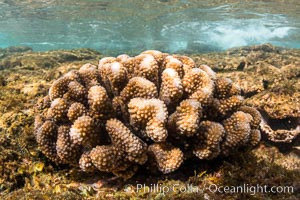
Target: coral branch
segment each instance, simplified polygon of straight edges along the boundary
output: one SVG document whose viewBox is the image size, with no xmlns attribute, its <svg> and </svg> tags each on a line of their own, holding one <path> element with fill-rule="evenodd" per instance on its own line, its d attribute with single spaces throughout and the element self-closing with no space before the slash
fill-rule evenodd
<svg viewBox="0 0 300 200">
<path fill-rule="evenodd" d="M 159 94 L 159 99 L 160 99 L 164 101 L 166 105 L 175 105 L 180 101 L 183 94 L 183 89 L 182 85 L 181 80 L 176 70 L 175 70 L 171 68 L 166 68 L 162 73 L 162 81 Z"/>
<path fill-rule="evenodd" d="M 154 157 L 158 168 L 162 173 L 166 174 L 174 171 L 178 169 L 181 165 L 183 161 L 183 152 L 178 148 L 173 147 L 170 145 L 165 144 L 161 143 L 157 143 L 149 146 L 149 150 L 150 154 Z"/>
<path fill-rule="evenodd" d="M 156 99 L 154 99 L 132 98 L 128 105 L 130 115 L 130 119 L 131 125 L 138 128 L 138 129 L 145 130 L 146 135 L 156 142 L 160 142 L 165 141 L 165 140 L 167 136 L 167 131 L 165 127 L 165 122 L 166 124 L 168 114 L 167 109 L 163 101 Z"/>
<path fill-rule="evenodd" d="M 198 158 L 203 159 L 212 159 L 216 157 L 220 154 L 221 149 L 220 148 L 220 144 L 223 139 L 225 135 L 225 131 L 222 125 L 219 123 L 208 121 L 201 121 L 197 137 L 199 138 L 200 142 L 201 143 L 197 144 L 193 152 Z"/>
</svg>

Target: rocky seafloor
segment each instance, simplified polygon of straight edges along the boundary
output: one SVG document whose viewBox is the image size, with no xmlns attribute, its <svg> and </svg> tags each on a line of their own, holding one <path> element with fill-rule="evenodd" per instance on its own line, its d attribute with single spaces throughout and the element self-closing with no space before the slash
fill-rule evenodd
<svg viewBox="0 0 300 200">
<path fill-rule="evenodd" d="M 33 134 L 33 126 L 35 114 L 35 107 L 40 98 L 46 95 L 53 81 L 72 69 L 78 69 L 87 62 L 97 65 L 98 60 L 105 56 L 98 52 L 90 49 L 62 50 L 43 52 L 35 52 L 26 47 L 13 47 L 0 49 L 0 192 L 1 199 L 94 199 L 185 199 L 277 199 L 299 199 L 300 187 L 299 131 L 300 115 L 300 50 L 287 49 L 266 44 L 255 46 L 230 49 L 224 52 L 204 54 L 188 54 L 198 64 L 207 64 L 222 77 L 227 77 L 240 85 L 247 104 L 257 108 L 262 113 L 264 124 L 260 126 L 264 131 L 262 141 L 257 148 L 249 152 L 237 153 L 227 158 L 202 161 L 187 162 L 178 170 L 168 175 L 152 174 L 139 170 L 136 175 L 127 181 L 117 178 L 110 174 L 104 173 L 88 173 L 63 165 L 56 165 L 44 156 L 39 150 Z M 208 190 L 183 192 L 178 190 L 164 194 L 158 191 L 137 191 L 137 184 L 144 184 L 150 188 L 157 183 L 161 187 L 171 187 L 176 184 L 180 188 L 190 185 L 200 188 L 214 184 L 221 186 L 238 186 L 242 184 L 268 186 L 293 186 L 294 191 L 290 193 L 219 193 L 215 193 Z"/>
</svg>

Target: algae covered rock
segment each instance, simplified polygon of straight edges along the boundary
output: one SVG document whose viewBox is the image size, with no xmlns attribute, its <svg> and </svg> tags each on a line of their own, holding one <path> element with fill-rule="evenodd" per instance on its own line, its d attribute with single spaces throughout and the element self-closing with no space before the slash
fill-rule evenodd
<svg viewBox="0 0 300 200">
<path fill-rule="evenodd" d="M 56 50 L 44 52 L 36 52 L 32 51 L 29 47 L 8 47 L 10 48 L 0 49 L 0 69 L 6 69 L 18 67 L 19 68 L 33 69 L 40 68 L 51 68 L 65 62 L 72 62 L 76 61 L 93 59 L 98 56 L 99 52 L 89 49 L 64 50 Z"/>
<path fill-rule="evenodd" d="M 252 107 L 243 107 L 243 99 L 240 88 L 229 79 L 216 76 L 212 69 L 205 65 L 198 65 L 189 57 L 178 55 L 171 55 L 157 51 L 150 50 L 133 57 L 126 55 L 102 58 L 97 66 L 90 64 L 85 64 L 78 70 L 72 70 L 53 82 L 48 94 L 44 99 L 45 105 L 40 106 L 40 111 L 35 120 L 35 135 L 41 151 L 50 159 L 55 162 L 79 166 L 84 170 L 96 169 L 106 172 L 111 172 L 118 176 L 129 177 L 133 175 L 139 166 L 148 165 L 155 166 L 163 173 L 169 173 L 177 170 L 190 155 L 206 160 L 229 155 L 242 147 L 256 146 L 260 139 L 260 133 L 257 128 L 260 122 L 260 114 Z"/>
</svg>

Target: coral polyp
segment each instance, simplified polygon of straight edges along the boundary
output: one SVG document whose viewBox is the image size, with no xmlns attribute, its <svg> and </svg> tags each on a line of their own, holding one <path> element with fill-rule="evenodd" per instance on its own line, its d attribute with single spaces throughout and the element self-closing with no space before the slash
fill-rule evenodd
<svg viewBox="0 0 300 200">
<path fill-rule="evenodd" d="M 209 160 L 221 156 L 227 156 L 243 147 L 252 147 L 258 144 L 260 137 L 259 125 L 261 117 L 258 111 L 254 108 L 244 105 L 240 88 L 229 79 L 220 77 L 207 65 L 198 65 L 189 57 L 178 55 L 171 55 L 153 50 L 148 50 L 133 58 L 124 54 L 117 57 L 107 57 L 100 60 L 98 66 L 91 64 L 85 64 L 78 70 L 71 71 L 54 81 L 49 90 L 49 94 L 44 98 L 45 105 L 40 106 L 40 113 L 36 116 L 35 125 L 35 135 L 41 151 L 52 161 L 79 167 L 84 171 L 95 170 L 106 172 L 111 172 L 118 176 L 131 177 L 140 166 L 155 166 L 163 173 L 169 173 L 178 169 L 186 159 L 193 157 L 203 160 Z"/>
</svg>

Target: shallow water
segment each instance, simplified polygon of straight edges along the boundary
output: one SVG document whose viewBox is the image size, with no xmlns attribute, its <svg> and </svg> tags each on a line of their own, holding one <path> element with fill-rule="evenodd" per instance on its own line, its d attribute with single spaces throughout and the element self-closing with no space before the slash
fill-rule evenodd
<svg viewBox="0 0 300 200">
<path fill-rule="evenodd" d="M 294 48 L 300 48 L 300 0 L 268 0 L 254 1 L 248 0 L 244 1 L 232 0 L 204 0 L 200 1 L 194 0 L 129 0 L 125 1 L 119 0 L 108 1 L 98 0 L 42 0 L 0 0 L 0 47 L 23 45 L 29 46 L 36 50 L 67 49 L 85 47 L 100 50 L 104 53 L 110 53 L 117 54 L 125 52 L 137 53 L 145 49 L 157 49 L 169 52 L 202 52 L 224 50 L 232 47 L 265 43 Z"/>
</svg>

